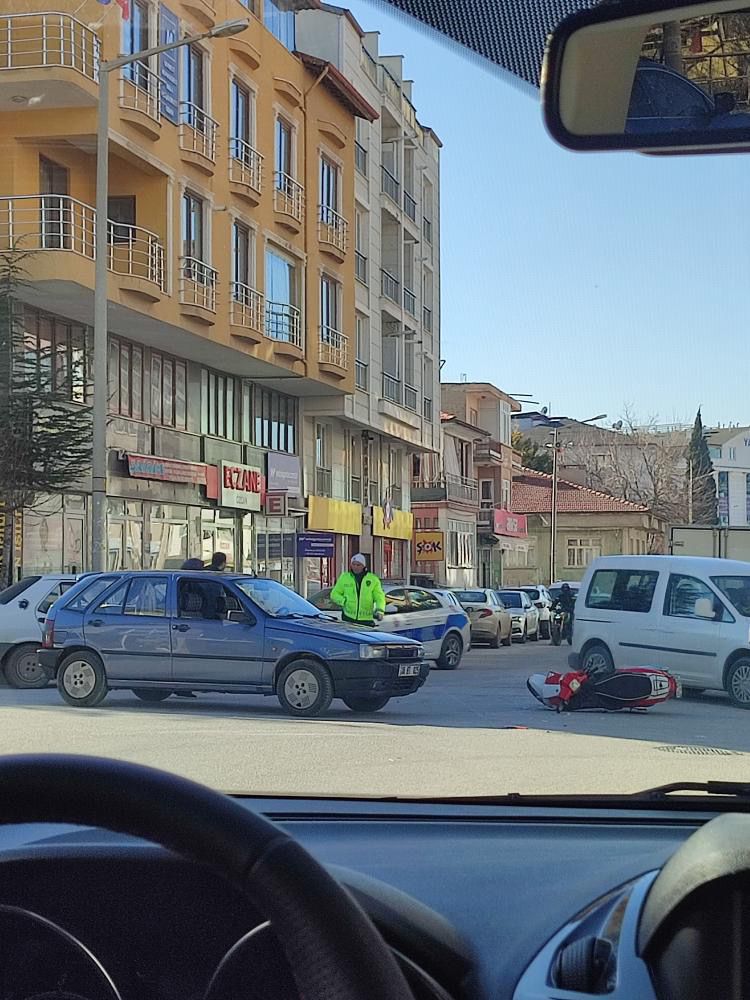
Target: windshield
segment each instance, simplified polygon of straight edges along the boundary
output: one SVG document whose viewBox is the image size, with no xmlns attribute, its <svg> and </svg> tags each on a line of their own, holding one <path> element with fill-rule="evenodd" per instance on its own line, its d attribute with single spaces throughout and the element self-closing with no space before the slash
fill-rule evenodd
<svg viewBox="0 0 750 1000">
<path fill-rule="evenodd" d="M 0 20 L 0 399 L 18 401 L 18 412 L 1 407 L 0 502 L 0 707 L 2 752 L 84 752 L 138 760 L 238 793 L 379 797 L 628 791 L 657 782 L 750 777 L 750 490 L 750 439 L 744 322 L 750 241 L 744 227 L 750 154 L 645 156 L 627 152 L 579 156 L 555 144 L 544 124 L 536 82 L 551 9 L 591 7 L 590 0 L 505 3 L 534 26 L 539 48 L 509 53 L 528 81 L 425 28 L 395 1 L 242 0 L 249 22 L 235 37 L 204 37 L 213 3 L 94 2 L 51 8 L 36 0 L 11 0 Z M 696 32 L 650 26 L 626 128 L 647 127 L 655 109 L 691 125 L 679 93 L 750 116 L 750 47 L 734 31 L 748 14 L 723 21 L 708 3 Z M 666 670 L 685 694 L 641 711 L 553 711 L 530 692 L 529 678 L 573 672 L 594 676 L 628 668 Z M 488 52 L 518 47 L 511 28 L 474 29 L 472 11 L 499 5 L 444 0 L 421 8 L 460 8 L 466 33 Z M 550 613 L 565 580 L 572 589 L 563 614 Z M 141 57 L 169 36 L 179 49 Z M 108 146 L 108 157 L 95 157 L 97 130 Z M 58 578 L 80 581 L 63 595 Z M 589 91 L 585 64 L 575 86 Z M 111 100 L 100 102 L 105 70 Z"/>
</svg>

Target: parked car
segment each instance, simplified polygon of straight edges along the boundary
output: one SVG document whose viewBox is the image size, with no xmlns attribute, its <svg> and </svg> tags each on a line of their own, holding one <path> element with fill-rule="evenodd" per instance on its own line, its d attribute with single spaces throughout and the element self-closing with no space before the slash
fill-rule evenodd
<svg viewBox="0 0 750 1000">
<path fill-rule="evenodd" d="M 540 638 L 545 639 L 550 639 L 550 631 L 551 609 L 553 602 L 552 598 L 547 588 L 542 585 L 536 585 L 532 586 L 525 586 L 520 589 L 527 593 L 530 599 L 539 612 L 539 626 Z"/>
<path fill-rule="evenodd" d="M 474 588 L 463 590 L 454 590 L 453 593 L 469 616 L 471 628 L 471 643 L 488 643 L 493 648 L 498 648 L 501 644 L 507 646 L 511 645 L 511 617 L 493 589 Z"/>
<path fill-rule="evenodd" d="M 747 562 L 716 558 L 663 556 L 613 556 L 594 559 L 584 578 L 573 633 L 573 647 L 569 659 L 573 668 L 602 673 L 621 666 L 652 666 L 668 670 L 687 690 L 724 689 L 736 706 L 750 710 L 750 566 Z"/>
<path fill-rule="evenodd" d="M 470 648 L 471 636 L 468 615 L 460 605 L 452 600 L 449 592 L 385 584 L 384 589 L 386 596 L 386 619 L 383 623 L 390 633 L 415 639 L 423 644 L 426 659 L 435 662 L 440 669 L 456 669 L 460 664 L 464 652 Z M 341 609 L 330 600 L 331 588 L 326 588 L 311 596 L 309 600 L 316 608 L 341 618 Z"/>
<path fill-rule="evenodd" d="M 532 602 L 528 594 L 524 590 L 504 589 L 497 592 L 498 597 L 510 614 L 512 625 L 512 638 L 522 643 L 526 642 L 527 638 L 537 642 L 540 636 L 539 612 Z"/>
<path fill-rule="evenodd" d="M 429 671 L 422 644 L 408 637 L 344 624 L 321 612 L 297 594 L 273 580 L 237 575 L 218 576 L 209 572 L 131 572 L 106 573 L 81 580 L 48 611 L 39 662 L 56 680 L 60 695 L 71 706 L 89 707 L 101 704 L 110 689 L 129 689 L 145 702 L 160 702 L 174 694 L 201 692 L 275 694 L 290 716 L 316 716 L 326 711 L 334 698 L 341 698 L 353 712 L 377 712 L 393 698 L 411 694 L 423 684 Z"/>
<path fill-rule="evenodd" d="M 37 653 L 47 612 L 54 602 L 76 582 L 76 576 L 67 574 L 29 575 L 0 592 L 0 660 L 6 681 L 11 687 L 24 689 L 46 687 L 49 683 L 49 677 L 38 663 Z"/>
</svg>

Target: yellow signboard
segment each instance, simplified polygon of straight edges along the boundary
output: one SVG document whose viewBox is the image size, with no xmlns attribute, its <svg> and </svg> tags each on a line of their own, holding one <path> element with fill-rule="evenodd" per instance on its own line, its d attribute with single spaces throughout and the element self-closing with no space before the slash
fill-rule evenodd
<svg viewBox="0 0 750 1000">
<path fill-rule="evenodd" d="M 374 536 L 406 540 L 411 540 L 413 533 L 413 514 L 409 511 L 405 511 L 394 509 L 390 511 L 392 519 L 389 524 L 385 524 L 384 509 L 379 506 L 373 506 L 373 523 L 372 532 Z"/>
<path fill-rule="evenodd" d="M 441 531 L 433 531 L 417 530 L 414 534 L 414 560 L 422 562 L 437 561 L 441 561 L 445 558 L 444 541 L 444 533 Z"/>
<path fill-rule="evenodd" d="M 308 501 L 307 529 L 333 532 L 339 534 L 360 536 L 362 527 L 362 508 L 360 504 L 334 499 L 320 497 L 311 495 Z"/>
</svg>

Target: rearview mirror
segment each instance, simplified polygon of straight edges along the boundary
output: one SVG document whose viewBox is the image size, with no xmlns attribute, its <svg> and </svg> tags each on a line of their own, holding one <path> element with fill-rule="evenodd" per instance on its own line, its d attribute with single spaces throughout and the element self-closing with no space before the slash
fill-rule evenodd
<svg viewBox="0 0 750 1000">
<path fill-rule="evenodd" d="M 716 615 L 713 601 L 709 598 L 704 597 L 696 599 L 694 607 L 694 613 L 696 617 L 708 619 L 714 619 Z"/>
<path fill-rule="evenodd" d="M 565 147 L 578 150 L 636 150 L 656 152 L 750 150 L 750 12 L 731 3 L 686 4 L 680 0 L 626 0 L 612 5 L 606 3 L 575 14 L 561 23 L 549 38 L 542 74 L 542 97 L 546 124 L 553 137 Z"/>
</svg>

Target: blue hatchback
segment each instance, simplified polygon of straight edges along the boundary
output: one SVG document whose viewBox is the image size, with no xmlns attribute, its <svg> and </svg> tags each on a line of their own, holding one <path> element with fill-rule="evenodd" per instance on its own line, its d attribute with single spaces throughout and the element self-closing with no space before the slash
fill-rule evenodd
<svg viewBox="0 0 750 1000">
<path fill-rule="evenodd" d="M 190 696 L 197 691 L 275 695 L 290 715 L 312 717 L 326 711 L 334 698 L 341 698 L 352 711 L 371 712 L 382 708 L 391 698 L 412 694 L 423 684 L 429 671 L 421 643 L 410 639 L 342 623 L 330 618 L 291 590 L 272 580 L 204 572 L 130 572 L 89 575 L 78 582 L 49 610 L 38 662 L 55 678 L 62 698 L 72 706 L 91 707 L 100 704 L 111 689 L 129 689 L 146 702 L 159 702 L 172 695 Z"/>
</svg>

